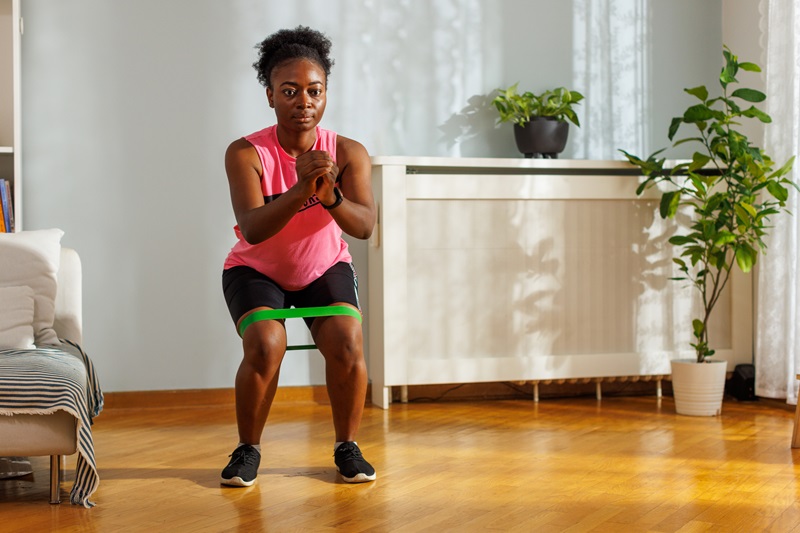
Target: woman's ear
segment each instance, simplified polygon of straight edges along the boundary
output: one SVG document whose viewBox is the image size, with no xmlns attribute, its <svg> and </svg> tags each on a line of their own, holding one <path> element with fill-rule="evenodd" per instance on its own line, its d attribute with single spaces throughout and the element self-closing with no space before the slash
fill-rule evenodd
<svg viewBox="0 0 800 533">
<path fill-rule="evenodd" d="M 272 88 L 267 87 L 266 89 L 266 93 L 269 105 L 272 108 L 274 108 L 273 93 L 271 89 Z"/>
</svg>

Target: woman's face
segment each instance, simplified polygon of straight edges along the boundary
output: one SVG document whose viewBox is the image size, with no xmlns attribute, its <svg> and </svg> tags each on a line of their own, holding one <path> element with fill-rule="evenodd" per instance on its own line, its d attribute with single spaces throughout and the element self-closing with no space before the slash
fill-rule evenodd
<svg viewBox="0 0 800 533">
<path fill-rule="evenodd" d="M 326 106 L 326 77 L 323 69 L 314 62 L 306 59 L 294 59 L 286 62 L 274 68 L 271 73 L 271 88 L 267 88 L 267 95 L 270 107 L 274 108 L 279 126 L 300 132 L 314 129 L 321 120 Z"/>
</svg>

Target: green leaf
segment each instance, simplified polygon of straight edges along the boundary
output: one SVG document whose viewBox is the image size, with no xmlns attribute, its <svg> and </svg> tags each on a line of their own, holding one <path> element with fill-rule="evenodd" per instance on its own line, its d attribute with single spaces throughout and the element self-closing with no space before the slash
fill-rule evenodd
<svg viewBox="0 0 800 533">
<path fill-rule="evenodd" d="M 571 102 L 574 104 L 579 102 L 584 99 L 584 96 L 580 93 L 576 91 L 570 91 L 569 93 Z"/>
<path fill-rule="evenodd" d="M 698 319 L 694 319 L 692 322 L 694 334 L 698 339 L 701 338 L 705 329 L 705 326 L 702 320 Z"/>
<path fill-rule="evenodd" d="M 699 196 L 704 197 L 707 191 L 705 184 L 701 176 L 697 174 L 692 172 L 693 173 L 689 173 L 689 178 L 694 186 L 695 190 L 698 192 Z"/>
<path fill-rule="evenodd" d="M 668 137 L 671 142 L 673 138 L 680 126 L 683 121 L 683 117 L 674 117 L 671 122 L 669 129 Z"/>
<path fill-rule="evenodd" d="M 727 98 L 723 98 L 722 100 L 729 108 L 729 115 L 737 116 L 741 113 L 741 109 L 738 104 L 734 100 Z"/>
<path fill-rule="evenodd" d="M 676 147 L 687 142 L 691 142 L 693 141 L 702 143 L 703 139 L 699 137 L 694 137 L 690 138 L 686 138 L 676 141 L 673 145 L 673 147 Z"/>
<path fill-rule="evenodd" d="M 763 209 L 759 212 L 758 216 L 758 220 L 765 219 L 772 215 L 780 213 L 781 212 L 777 209 L 773 208 L 766 208 L 768 209 Z"/>
<path fill-rule="evenodd" d="M 670 173 L 672 176 L 685 174 L 689 164 L 688 162 L 683 162 L 676 165 L 674 165 L 672 170 Z"/>
<path fill-rule="evenodd" d="M 565 109 L 563 112 L 566 118 L 572 122 L 574 124 L 579 127 L 580 127 L 580 123 L 576 113 L 571 109 Z"/>
<path fill-rule="evenodd" d="M 761 72 L 761 68 L 757 64 L 749 62 L 741 62 L 743 63 L 739 63 L 739 68 L 746 71 L 755 72 Z"/>
<path fill-rule="evenodd" d="M 750 118 L 756 118 L 763 123 L 770 123 L 773 121 L 769 115 L 751 105 L 751 107 L 742 112 L 742 116 Z"/>
<path fill-rule="evenodd" d="M 763 93 L 753 89 L 741 88 L 734 91 L 731 95 L 733 97 L 737 97 L 749 102 L 760 102 L 766 100 L 766 95 Z"/>
<path fill-rule="evenodd" d="M 745 209 L 741 204 L 734 205 L 734 210 L 741 224 L 748 226 L 750 225 L 750 212 Z"/>
<path fill-rule="evenodd" d="M 714 247 L 720 247 L 729 244 L 736 241 L 736 236 L 729 231 L 723 230 L 716 234 L 714 238 Z"/>
<path fill-rule="evenodd" d="M 680 246 L 696 242 L 693 238 L 687 236 L 681 235 L 676 235 L 669 238 L 668 242 L 673 245 Z M 680 263 L 683 264 L 683 262 Z"/>
<path fill-rule="evenodd" d="M 701 104 L 697 104 L 688 108 L 685 112 L 682 121 L 689 123 L 695 123 L 701 121 L 705 121 L 714 118 L 714 111 L 705 105 Z"/>
<path fill-rule="evenodd" d="M 704 241 L 708 242 L 713 240 L 713 238 L 716 234 L 716 230 L 714 222 L 710 220 L 704 221 L 703 228 L 703 237 Z"/>
<path fill-rule="evenodd" d="M 749 273 L 755 263 L 756 252 L 749 245 L 744 244 L 736 248 L 735 254 L 738 266 L 743 273 Z"/>
<path fill-rule="evenodd" d="M 756 218 L 757 214 L 757 210 L 750 204 L 746 202 L 740 202 L 739 205 L 745 210 L 749 213 L 752 218 Z"/>
<path fill-rule="evenodd" d="M 773 197 L 782 203 L 786 202 L 788 199 L 788 190 L 779 183 L 775 181 L 771 181 L 767 183 L 767 189 Z"/>
<path fill-rule="evenodd" d="M 712 268 L 717 270 L 721 270 L 719 254 L 712 254 L 707 257 L 707 264 Z M 724 263 L 724 257 L 723 259 L 723 265 Z"/>
<path fill-rule="evenodd" d="M 696 97 L 702 101 L 705 101 L 708 97 L 708 92 L 705 86 L 699 86 L 694 88 L 688 89 L 684 89 L 685 92 Z"/>
<path fill-rule="evenodd" d="M 732 63 L 736 63 L 738 58 L 734 55 L 733 55 L 730 49 L 727 45 L 723 45 L 723 55 L 726 61 L 726 64 L 730 65 Z"/>
<path fill-rule="evenodd" d="M 650 176 L 641 183 L 637 188 L 636 192 L 637 196 L 642 194 L 644 191 L 646 189 L 653 185 L 655 181 L 655 176 Z"/>
<path fill-rule="evenodd" d="M 717 193 L 710 198 L 707 203 L 707 207 L 709 211 L 713 211 L 717 209 L 721 203 L 725 200 L 725 196 L 721 193 Z"/>
<path fill-rule="evenodd" d="M 648 186 L 650 182 L 650 179 L 648 179 L 644 181 L 637 187 L 636 192 L 636 196 L 640 196 Z"/>
<path fill-rule="evenodd" d="M 676 191 L 670 191 L 672 192 L 667 192 L 662 195 L 660 206 L 660 213 L 663 219 L 669 218 L 674 216 L 677 210 L 680 200 L 680 193 Z"/>
<path fill-rule="evenodd" d="M 724 67 L 720 75 L 720 82 L 723 87 L 727 87 L 728 84 L 732 83 L 737 81 L 735 77 L 735 70 L 727 67 Z"/>
<path fill-rule="evenodd" d="M 692 161 L 688 168 L 688 172 L 694 172 L 702 168 L 710 161 L 710 157 L 704 154 L 697 152 L 696 151 L 693 155 Z"/>
<path fill-rule="evenodd" d="M 783 176 L 789 172 L 792 168 L 795 160 L 795 156 L 793 156 L 777 171 L 768 177 L 771 179 Z"/>
<path fill-rule="evenodd" d="M 727 87 L 728 84 L 737 81 L 735 77 L 738 70 L 738 58 L 734 55 L 726 48 L 723 53 L 726 63 L 721 72 L 720 77 L 720 82 L 723 88 Z"/>
<path fill-rule="evenodd" d="M 640 158 L 621 149 L 617 150 L 624 154 L 628 160 L 630 162 L 635 165 L 640 166 L 644 164 L 644 161 Z"/>
</svg>

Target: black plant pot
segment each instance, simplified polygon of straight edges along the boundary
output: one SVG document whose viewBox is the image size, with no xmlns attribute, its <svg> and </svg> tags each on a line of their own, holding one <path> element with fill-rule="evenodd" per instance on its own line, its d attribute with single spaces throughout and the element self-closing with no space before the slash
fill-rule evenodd
<svg viewBox="0 0 800 533">
<path fill-rule="evenodd" d="M 524 127 L 514 124 L 514 131 L 516 143 L 519 150 L 527 158 L 556 158 L 564 149 L 568 138 L 569 124 L 564 121 L 558 121 L 549 117 L 533 117 Z"/>
</svg>

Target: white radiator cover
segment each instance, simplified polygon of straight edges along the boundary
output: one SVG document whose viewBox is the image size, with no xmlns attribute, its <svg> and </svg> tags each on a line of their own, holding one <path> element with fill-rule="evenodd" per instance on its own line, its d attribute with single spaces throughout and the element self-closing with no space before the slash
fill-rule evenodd
<svg viewBox="0 0 800 533">
<path fill-rule="evenodd" d="M 390 386 L 467 382 L 514 381 L 668 375 L 672 358 L 692 357 L 690 323 L 702 309 L 695 288 L 667 278 L 679 275 L 667 238 L 683 230 L 680 223 L 659 218 L 657 190 L 636 198 L 635 191 L 640 179 L 635 168 L 623 161 L 417 158 L 386 157 L 373 159 L 373 186 L 380 217 L 369 247 L 368 353 L 374 405 L 388 407 Z M 729 365 L 752 362 L 752 288 L 749 276 L 736 275 L 717 306 L 710 332 L 711 345 Z"/>
</svg>

